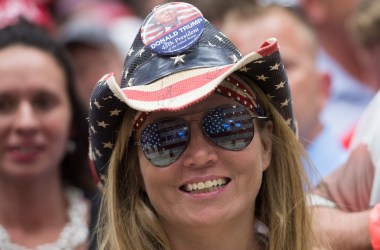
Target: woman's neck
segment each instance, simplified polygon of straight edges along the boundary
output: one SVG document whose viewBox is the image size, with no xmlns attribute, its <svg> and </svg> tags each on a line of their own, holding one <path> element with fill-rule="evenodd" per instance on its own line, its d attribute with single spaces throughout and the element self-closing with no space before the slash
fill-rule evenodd
<svg viewBox="0 0 380 250">
<path fill-rule="evenodd" d="M 170 232 L 167 232 L 172 249 L 178 250 L 213 249 L 230 249 L 255 250 L 264 249 L 263 242 L 257 233 L 256 226 L 251 220 L 246 220 L 246 223 L 236 223 L 235 226 L 230 224 L 222 224 L 212 227 L 207 227 L 201 226 L 197 228 L 192 228 L 186 227 L 186 229 L 181 229 Z"/>
<path fill-rule="evenodd" d="M 20 180 L 0 178 L 0 197 L 8 202 L 0 202 L 0 224 L 7 228 L 23 228 L 26 230 L 31 227 L 35 230 L 46 225 L 63 225 L 67 219 L 66 210 L 67 206 L 61 181 L 58 173 L 41 179 L 29 180 Z"/>
</svg>

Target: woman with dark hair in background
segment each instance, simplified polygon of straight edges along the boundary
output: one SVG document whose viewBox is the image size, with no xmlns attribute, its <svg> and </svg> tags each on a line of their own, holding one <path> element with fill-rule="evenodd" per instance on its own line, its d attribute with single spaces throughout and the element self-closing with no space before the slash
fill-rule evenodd
<svg viewBox="0 0 380 250">
<path fill-rule="evenodd" d="M 65 52 L 45 30 L 24 20 L 20 20 L 0 29 L 0 182 L 0 249 L 76 249 L 96 249 L 94 243 L 90 246 L 90 231 L 96 215 L 96 187 L 92 181 L 87 159 L 88 128 L 84 113 L 74 92 L 74 76 Z"/>
</svg>

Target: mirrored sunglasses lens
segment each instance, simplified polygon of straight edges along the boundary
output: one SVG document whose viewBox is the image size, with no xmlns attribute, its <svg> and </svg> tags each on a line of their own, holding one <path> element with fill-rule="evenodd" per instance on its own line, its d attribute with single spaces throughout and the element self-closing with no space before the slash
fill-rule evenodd
<svg viewBox="0 0 380 250">
<path fill-rule="evenodd" d="M 179 157 L 186 147 L 189 139 L 189 129 L 186 122 L 180 119 L 176 119 L 172 120 L 165 120 L 149 124 L 141 133 L 141 141 L 142 149 L 146 158 L 154 165 L 160 167 L 164 167 L 169 165 L 173 163 Z"/>
<path fill-rule="evenodd" d="M 202 124 L 204 131 L 209 138 L 216 144 L 226 149 L 231 150 L 241 150 L 248 146 L 252 140 L 254 135 L 254 126 L 250 112 L 246 108 L 242 106 L 226 106 L 217 108 L 208 112 L 202 120 Z"/>
</svg>

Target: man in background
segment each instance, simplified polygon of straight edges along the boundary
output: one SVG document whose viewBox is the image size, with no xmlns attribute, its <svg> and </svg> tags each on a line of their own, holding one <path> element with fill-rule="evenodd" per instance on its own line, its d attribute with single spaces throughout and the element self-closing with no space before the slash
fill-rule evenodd
<svg viewBox="0 0 380 250">
<path fill-rule="evenodd" d="M 346 157 L 345 151 L 340 143 L 339 138 L 333 135 L 329 128 L 321 122 L 320 115 L 329 96 L 330 84 L 330 78 L 328 73 L 316 70 L 316 59 L 318 44 L 312 29 L 307 25 L 297 13 L 287 8 L 276 5 L 264 7 L 253 4 L 245 4 L 233 9 L 228 13 L 222 26 L 222 30 L 240 50 L 244 54 L 257 48 L 266 40 L 271 37 L 277 37 L 285 67 L 288 75 L 293 101 L 294 110 L 298 124 L 299 137 L 306 149 L 312 162 L 319 172 L 314 174 L 311 169 L 308 173 L 313 185 L 317 184 L 320 178 L 330 173 L 344 161 Z M 305 167 L 308 171 L 307 165 L 305 160 Z M 280 82 L 278 88 L 282 87 Z"/>
</svg>

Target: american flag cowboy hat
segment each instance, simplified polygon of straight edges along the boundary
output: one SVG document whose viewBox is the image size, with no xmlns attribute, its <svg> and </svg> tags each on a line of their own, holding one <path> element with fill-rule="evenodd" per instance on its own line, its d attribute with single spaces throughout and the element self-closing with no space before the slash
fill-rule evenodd
<svg viewBox="0 0 380 250">
<path fill-rule="evenodd" d="M 293 131 L 296 133 L 296 122 L 293 115 L 292 103 L 288 81 L 280 56 L 278 45 L 276 39 L 270 37 L 258 50 L 243 56 L 225 35 L 200 15 L 194 15 L 195 19 L 184 22 L 155 39 L 165 41 L 159 49 L 150 47 L 152 43 L 150 39 L 144 43 L 144 29 L 149 26 L 155 11 L 173 4 L 183 7 L 189 6 L 192 10 L 196 7 L 189 4 L 175 2 L 156 7 L 146 19 L 136 37 L 125 59 L 124 72 L 120 86 L 116 81 L 112 73 L 105 75 L 94 88 L 90 101 L 89 119 L 90 161 L 102 183 L 107 172 L 107 166 L 115 144 L 122 120 L 127 110 L 132 109 L 144 112 L 149 112 L 163 110 L 179 110 L 205 98 L 217 88 L 220 83 L 232 73 L 243 78 L 247 78 L 251 80 L 250 84 L 255 84 L 267 95 Z M 192 32 L 192 36 L 185 36 L 188 32 Z M 182 37 L 180 31 L 184 31 Z"/>
</svg>

